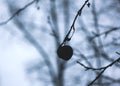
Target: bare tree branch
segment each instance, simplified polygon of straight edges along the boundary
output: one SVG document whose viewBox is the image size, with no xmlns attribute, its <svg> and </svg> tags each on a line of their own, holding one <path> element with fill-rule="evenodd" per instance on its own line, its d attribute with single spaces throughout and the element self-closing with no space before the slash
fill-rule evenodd
<svg viewBox="0 0 120 86">
<path fill-rule="evenodd" d="M 84 4 L 82 6 L 78 11 L 74 19 L 70 29 L 64 39 L 62 43 L 61 44 L 61 45 L 65 43 L 66 41 L 70 41 L 73 35 L 75 30 L 75 26 L 74 26 L 76 21 L 79 15 L 80 17 L 82 12 L 82 11 L 86 4 L 87 6 L 89 2 L 89 0 L 86 0 Z M 73 32 L 71 36 L 69 37 L 70 34 L 73 29 Z"/>
<path fill-rule="evenodd" d="M 37 2 L 37 4 L 39 0 L 34 0 L 24 6 L 23 8 L 19 9 L 10 17 L 6 20 L 0 23 L 0 25 L 2 25 L 6 24 L 10 21 L 22 11 L 29 7 L 30 6 L 34 3 Z"/>
<path fill-rule="evenodd" d="M 91 83 L 88 84 L 88 86 L 90 86 L 103 74 L 105 70 L 112 66 L 118 62 L 120 62 L 120 57 L 108 65 L 104 67 L 96 68 L 94 68 L 86 66 L 78 61 L 76 62 L 85 68 L 87 70 L 94 70 L 92 71 L 97 70 L 102 70 Z M 119 52 L 116 52 L 119 56 L 120 54 Z"/>
<path fill-rule="evenodd" d="M 94 70 L 101 70 L 105 68 L 106 67 L 96 68 L 89 67 L 78 61 L 77 62 L 77 63 L 84 67 L 86 70 L 91 70 L 89 69 Z"/>
</svg>

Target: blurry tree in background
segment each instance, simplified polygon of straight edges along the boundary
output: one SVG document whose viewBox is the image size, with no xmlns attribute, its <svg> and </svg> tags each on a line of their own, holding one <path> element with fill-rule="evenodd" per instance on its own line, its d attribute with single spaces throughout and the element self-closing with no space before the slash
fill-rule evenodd
<svg viewBox="0 0 120 86">
<path fill-rule="evenodd" d="M 75 24 L 75 33 L 71 41 L 67 44 L 71 45 L 74 51 L 74 55 L 72 57 L 69 61 L 65 61 L 61 59 L 57 56 L 56 51 L 62 41 L 69 30 L 74 19 L 78 11 L 82 6 L 86 0 L 33 0 L 34 1 L 28 0 L 4 0 L 4 1 L 11 16 L 11 18 L 5 18 L 7 21 L 0 23 L 1 26 L 8 26 L 7 30 L 13 33 L 18 33 L 13 35 L 16 36 L 19 34 L 22 34 L 21 39 L 30 46 L 32 46 L 37 50 L 35 51 L 39 53 L 40 57 L 34 61 L 29 62 L 26 68 L 28 78 L 33 86 L 85 86 L 89 85 L 96 86 L 119 86 L 120 82 L 120 63 L 119 65 L 120 57 L 120 15 L 120 0 L 87 0 L 90 4 L 87 4 L 83 9 L 81 16 L 78 17 Z M 87 5 L 90 5 L 90 7 L 87 7 Z"/>
</svg>

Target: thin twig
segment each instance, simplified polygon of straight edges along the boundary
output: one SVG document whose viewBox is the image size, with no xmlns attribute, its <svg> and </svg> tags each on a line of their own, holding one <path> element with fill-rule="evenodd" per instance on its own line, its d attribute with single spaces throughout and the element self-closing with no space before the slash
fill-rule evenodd
<svg viewBox="0 0 120 86">
<path fill-rule="evenodd" d="M 101 70 L 105 68 L 106 67 L 102 67 L 98 68 L 89 67 L 78 61 L 77 62 L 77 63 L 84 67 L 86 70 Z"/>
<path fill-rule="evenodd" d="M 32 1 L 24 6 L 24 7 L 19 9 L 10 17 L 6 20 L 0 23 L 0 25 L 4 25 L 8 23 L 10 21 L 22 11 L 29 7 L 31 5 L 36 2 L 38 2 L 38 0 L 34 0 Z"/>
<path fill-rule="evenodd" d="M 103 74 L 105 70 L 114 65 L 115 63 L 120 62 L 120 57 L 108 65 L 104 67 L 96 68 L 89 67 L 78 61 L 76 62 L 85 68 L 87 70 L 94 70 L 92 71 L 97 70 L 102 70 L 91 83 L 88 84 L 88 86 L 90 86 Z M 119 52 L 116 52 L 119 56 L 120 54 Z"/>
<path fill-rule="evenodd" d="M 87 85 L 90 86 L 102 75 L 107 68 L 103 69 L 98 75 L 97 77 L 96 75 L 96 77 L 92 82 Z"/>
<path fill-rule="evenodd" d="M 76 21 L 79 15 L 80 16 L 82 12 L 82 11 L 85 6 L 89 1 L 90 0 L 86 0 L 84 4 L 82 6 L 78 11 L 74 19 L 70 29 L 64 39 L 62 43 L 61 44 L 61 45 L 65 43 L 66 41 L 70 41 L 74 33 L 75 29 L 75 27 L 74 26 Z M 69 37 L 70 34 L 73 29 L 73 33 L 71 37 Z"/>
</svg>

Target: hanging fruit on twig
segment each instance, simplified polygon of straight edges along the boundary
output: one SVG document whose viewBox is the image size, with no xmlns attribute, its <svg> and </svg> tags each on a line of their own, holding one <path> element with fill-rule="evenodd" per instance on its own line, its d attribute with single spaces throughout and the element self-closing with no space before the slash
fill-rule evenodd
<svg viewBox="0 0 120 86">
<path fill-rule="evenodd" d="M 68 60 L 72 57 L 73 53 L 73 51 L 72 47 L 68 45 L 63 45 L 65 46 L 60 46 L 57 51 L 57 53 L 60 59 L 61 57 L 62 59 L 67 61 Z"/>
</svg>

